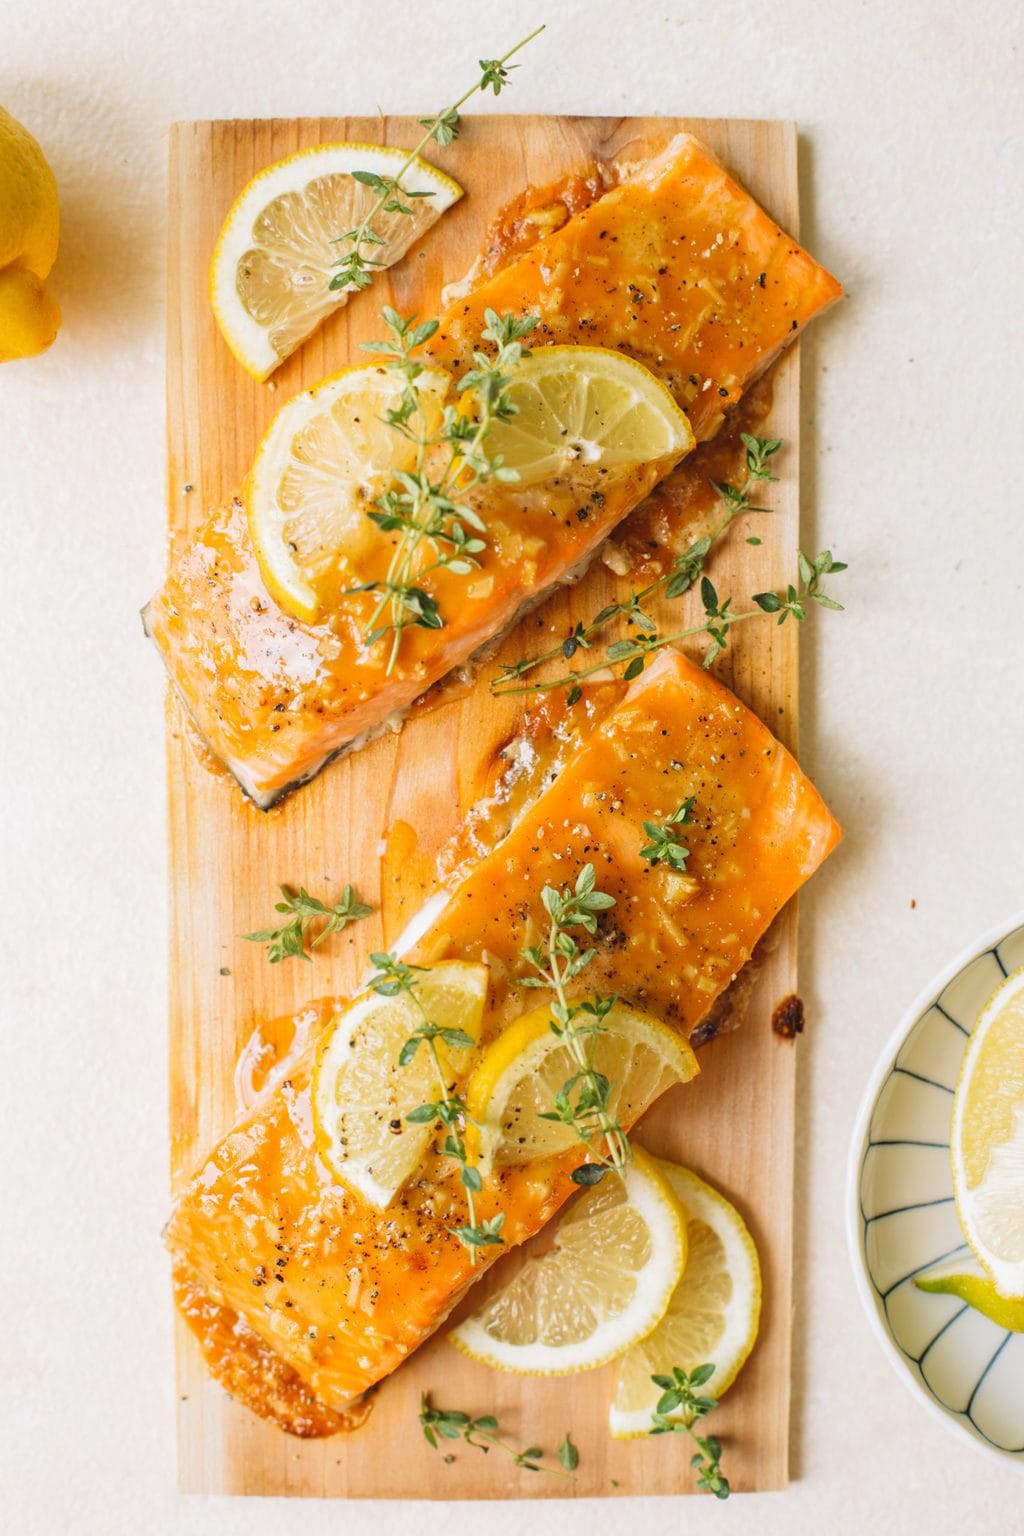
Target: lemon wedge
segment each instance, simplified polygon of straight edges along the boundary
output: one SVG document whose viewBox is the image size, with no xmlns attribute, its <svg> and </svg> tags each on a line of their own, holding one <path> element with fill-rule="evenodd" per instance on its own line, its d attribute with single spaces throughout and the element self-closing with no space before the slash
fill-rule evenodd
<svg viewBox="0 0 1024 1536">
<path fill-rule="evenodd" d="M 488 987 L 488 969 L 482 964 L 451 961 L 416 972 L 415 999 L 404 991 L 388 998 L 370 990 L 339 1011 L 320 1044 L 313 1072 L 312 1099 L 315 1139 L 321 1156 L 334 1175 L 376 1207 L 386 1208 L 420 1163 L 434 1134 L 433 1125 L 409 1124 L 406 1116 L 419 1105 L 438 1099 L 438 1085 L 431 1055 L 426 1048 L 419 1049 L 407 1065 L 398 1064 L 402 1047 L 426 1017 L 442 1029 L 459 1029 L 476 1042 L 479 1036 Z M 469 1049 L 453 1049 L 439 1039 L 435 1042 L 444 1067 L 457 1078 Z"/>
<path fill-rule="evenodd" d="M 473 1124 L 467 1129 L 478 1146 L 482 1171 L 558 1154 L 580 1143 L 570 1126 L 543 1118 L 554 1106 L 556 1094 L 579 1069 L 567 1043 L 552 1032 L 550 1008 L 542 1006 L 514 1021 L 488 1049 L 467 1083 L 466 1102 Z M 617 1003 L 604 1018 L 601 1032 L 585 1036 L 592 1066 L 614 1085 L 609 1103 L 609 1114 L 625 1127 L 634 1123 L 654 1100 L 673 1083 L 689 1081 L 700 1070 L 694 1052 L 679 1035 L 654 1017 Z"/>
<path fill-rule="evenodd" d="M 755 1245 L 738 1211 L 716 1190 L 687 1169 L 660 1159 L 656 1165 L 685 1212 L 688 1249 L 686 1266 L 658 1325 L 625 1353 L 619 1364 L 609 1424 L 614 1438 L 631 1438 L 649 1433 L 661 1390 L 650 1380 L 654 1374 L 670 1375 L 675 1366 L 688 1372 L 705 1363 L 714 1363 L 716 1370 L 701 1391 L 718 1399 L 732 1383 L 753 1347 L 759 1326 L 762 1292 L 760 1268 Z"/>
<path fill-rule="evenodd" d="M 695 442 L 687 419 L 664 384 L 642 365 L 610 349 L 581 346 L 538 347 L 516 367 L 512 396 L 517 413 L 494 424 L 487 436 L 487 453 L 501 456 L 505 467 L 515 470 L 521 484 L 528 485 L 568 473 L 581 482 L 607 471 L 662 460 L 675 461 L 690 450 Z"/>
<path fill-rule="evenodd" d="M 1024 971 L 1022 967 L 1004 980 L 983 1009 L 966 1048 L 954 1096 L 951 1141 L 954 1192 L 961 1224 L 975 1256 L 994 1282 L 997 1292 L 1006 1299 L 1024 1299 Z"/>
<path fill-rule="evenodd" d="M 358 226 L 379 195 L 354 177 L 355 172 L 395 178 L 408 157 L 403 149 L 356 143 L 335 143 L 305 150 L 265 168 L 247 184 L 231 208 L 217 241 L 210 272 L 211 303 L 220 329 L 235 356 L 257 380 L 264 380 L 335 310 L 346 303 L 353 286 L 332 291 L 333 262 L 351 248 L 337 239 Z M 395 264 L 463 193 L 459 185 L 420 157 L 401 176 L 411 214 L 381 211 L 374 219 L 374 231 L 383 243 L 363 246 L 362 255 L 385 268 Z"/>
<path fill-rule="evenodd" d="M 404 379 L 378 364 L 348 368 L 295 397 L 275 417 L 262 442 L 245 489 L 250 534 L 267 589 L 286 610 L 309 624 L 318 620 L 332 584 L 357 584 L 357 562 L 383 537 L 367 515 L 375 498 L 391 484 L 394 473 L 414 468 L 416 446 L 385 423 L 384 414 L 400 404 Z M 444 373 L 429 370 L 416 381 L 427 431 L 440 415 L 449 380 Z"/>
<path fill-rule="evenodd" d="M 1008 1299 L 1001 1296 L 992 1280 L 985 1274 L 951 1273 L 931 1274 L 915 1277 L 915 1287 L 926 1293 L 953 1295 L 1006 1330 L 1024 1333 L 1024 1298 Z"/>
<path fill-rule="evenodd" d="M 637 1148 L 623 1178 L 611 1172 L 577 1198 L 557 1227 L 552 1251 L 529 1258 L 513 1280 L 448 1335 L 467 1356 L 500 1370 L 529 1375 L 565 1375 L 595 1368 L 631 1346 L 653 1329 L 668 1305 L 686 1261 L 685 1221 L 670 1185 L 652 1158 Z"/>
</svg>

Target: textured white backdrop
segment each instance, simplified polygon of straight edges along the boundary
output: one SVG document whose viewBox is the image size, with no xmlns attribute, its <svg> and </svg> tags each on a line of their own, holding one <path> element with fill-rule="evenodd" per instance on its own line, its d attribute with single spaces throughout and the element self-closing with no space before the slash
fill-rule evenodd
<svg viewBox="0 0 1024 1536">
<path fill-rule="evenodd" d="M 1022 520 L 1019 484 L 1022 230 L 1022 12 L 1013 4 L 932 0 L 718 0 L 712 5 L 566 0 L 500 6 L 255 0 L 179 4 L 5 0 L 0 21 L 0 101 L 41 138 L 60 183 L 65 231 L 53 280 L 65 326 L 50 356 L 0 370 L 2 919 L 0 1524 L 14 1536 L 161 1536 L 165 1533 L 397 1533 L 428 1521 L 460 1536 L 484 1520 L 497 1532 L 613 1532 L 645 1520 L 699 1531 L 948 1533 L 1020 1530 L 1021 1473 L 985 1462 L 914 1405 L 881 1357 L 855 1298 L 843 1237 L 844 1160 L 860 1088 L 897 1017 L 930 974 L 973 935 L 1022 904 Z M 852 565 L 843 582 L 847 615 L 822 615 L 804 644 L 804 760 L 847 828 L 848 840 L 804 901 L 803 987 L 810 1021 L 801 1049 L 793 1485 L 789 1493 L 646 1509 L 617 1502 L 490 1510 L 186 1499 L 176 1495 L 169 1299 L 159 1232 L 166 1211 L 162 679 L 135 612 L 160 579 L 163 559 L 163 305 L 166 125 L 184 118 L 431 110 L 463 89 L 480 53 L 499 53 L 541 19 L 549 23 L 500 105 L 511 110 L 792 117 L 802 126 L 804 238 L 847 285 L 850 298 L 805 341 L 805 544 L 829 545 Z"/>
</svg>

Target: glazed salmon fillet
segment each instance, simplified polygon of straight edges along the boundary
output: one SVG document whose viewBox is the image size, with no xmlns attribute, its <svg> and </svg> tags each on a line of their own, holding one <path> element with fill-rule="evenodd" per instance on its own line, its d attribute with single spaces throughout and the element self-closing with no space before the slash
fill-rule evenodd
<svg viewBox="0 0 1024 1536">
<path fill-rule="evenodd" d="M 540 937 L 542 886 L 571 884 L 587 862 L 616 904 L 599 923 L 594 962 L 574 984 L 576 995 L 611 992 L 662 1018 L 689 1037 L 743 966 L 776 914 L 837 844 L 840 828 L 793 758 L 749 710 L 709 674 L 676 652 L 663 652 L 604 715 L 550 785 L 521 815 L 507 836 L 448 893 L 429 904 L 401 954 L 417 965 L 452 959 L 487 963 L 491 982 L 478 1054 L 539 998 L 522 983 L 530 971 L 520 952 Z M 307 1044 L 279 1083 L 216 1146 L 178 1202 L 168 1229 L 179 1306 L 201 1341 L 208 1367 L 236 1398 L 295 1434 L 324 1435 L 347 1426 L 352 1405 L 430 1336 L 499 1250 L 483 1249 L 477 1265 L 448 1227 L 462 1200 L 456 1164 L 432 1152 L 387 1210 L 377 1209 L 340 1184 L 317 1153 L 312 1125 L 310 1077 L 317 1044 L 345 999 L 326 999 L 304 1012 Z M 518 1245 L 543 1227 L 575 1187 L 570 1178 L 582 1150 L 499 1171 L 476 1198 L 481 1219 L 503 1212 L 505 1244 Z M 686 875 L 643 860 L 644 819 L 666 819 L 687 796 L 695 796 Z"/>
<path fill-rule="evenodd" d="M 144 611 L 145 626 L 161 651 L 176 689 L 207 745 L 257 805 L 266 808 L 329 761 L 402 717 L 418 696 L 500 634 L 545 593 L 581 571 L 614 527 L 640 503 L 672 465 L 662 461 L 640 466 L 582 507 L 567 484 L 547 481 L 530 491 L 499 487 L 488 519 L 507 522 L 511 536 L 490 540 L 472 584 L 442 569 L 425 581 L 446 619 L 443 629 L 406 629 L 397 667 L 387 672 L 388 646 L 365 646 L 359 605 L 341 601 L 316 622 L 305 624 L 280 608 L 264 585 L 248 532 L 243 491 L 218 509 L 174 563 L 163 587 Z M 657 373 L 688 416 L 697 443 L 716 432 L 725 411 L 808 321 L 841 294 L 839 284 L 772 221 L 695 139 L 682 134 L 656 157 L 447 309 L 430 349 L 436 362 L 458 376 L 480 342 L 485 310 L 540 317 L 529 346 L 573 343 L 617 349 Z"/>
</svg>

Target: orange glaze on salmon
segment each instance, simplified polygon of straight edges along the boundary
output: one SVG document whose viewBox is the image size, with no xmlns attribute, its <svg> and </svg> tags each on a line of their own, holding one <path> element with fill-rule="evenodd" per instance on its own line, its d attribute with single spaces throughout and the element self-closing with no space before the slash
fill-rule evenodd
<svg viewBox="0 0 1024 1536">
<path fill-rule="evenodd" d="M 242 498 L 236 497 L 216 512 L 177 561 L 144 616 L 180 695 L 208 746 L 258 805 L 267 808 L 291 787 L 312 777 L 329 759 L 402 717 L 418 696 L 513 622 L 523 608 L 585 566 L 602 542 L 671 466 L 663 463 L 641 467 L 611 493 L 578 508 L 556 484 L 529 495 L 505 488 L 508 505 L 499 508 L 515 534 L 484 557 L 486 578 L 443 595 L 444 628 L 406 630 L 398 666 L 386 675 L 387 646 L 364 647 L 360 610 L 350 601 L 338 604 L 322 621 L 306 625 L 282 610 L 266 591 L 250 541 Z M 727 409 L 809 319 L 840 294 L 839 284 L 776 225 L 694 139 L 683 134 L 646 165 L 449 307 L 430 349 L 438 362 L 459 374 L 479 341 L 485 308 L 541 316 L 529 344 L 582 343 L 618 349 L 646 365 L 664 381 L 689 417 L 697 442 L 715 433 Z M 431 584 L 457 579 L 441 571 L 425 581 Z"/>
<path fill-rule="evenodd" d="M 480 1049 L 538 998 L 521 984 L 528 971 L 519 951 L 539 938 L 542 884 L 566 885 L 588 861 L 616 903 L 598 927 L 596 960 L 574 987 L 618 995 L 692 1032 L 742 967 L 773 918 L 837 843 L 840 829 L 794 760 L 756 717 L 721 684 L 676 652 L 664 652 L 616 704 L 499 845 L 469 872 L 403 954 L 417 964 L 452 958 L 486 962 L 492 978 Z M 237 1398 L 296 1434 L 333 1433 L 346 1406 L 394 1369 L 437 1328 L 481 1269 L 446 1227 L 464 1208 L 454 1163 L 432 1153 L 388 1210 L 377 1210 L 340 1185 L 317 1154 L 311 1120 L 310 1061 L 339 1000 L 316 1005 L 308 1047 L 288 1073 L 219 1143 L 183 1195 L 169 1225 L 179 1299 L 203 1346 L 208 1365 Z M 574 1187 L 568 1175 L 581 1156 L 575 1153 L 503 1172 L 477 1198 L 482 1218 L 504 1211 L 506 1243 L 520 1244 L 548 1221 Z M 689 794 L 695 797 L 685 875 L 643 861 L 643 819 L 666 819 Z"/>
</svg>

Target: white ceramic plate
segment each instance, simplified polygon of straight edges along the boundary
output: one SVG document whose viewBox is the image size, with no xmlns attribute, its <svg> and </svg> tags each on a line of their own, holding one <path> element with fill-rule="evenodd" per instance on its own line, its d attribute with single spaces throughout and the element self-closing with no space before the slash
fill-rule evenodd
<svg viewBox="0 0 1024 1536">
<path fill-rule="evenodd" d="M 848 1169 L 847 1211 L 850 1251 L 864 1307 L 894 1366 L 907 1385 L 960 1434 L 994 1454 L 1024 1463 L 1024 1334 L 1008 1332 L 953 1296 L 922 1293 L 913 1280 L 934 1268 L 977 1270 L 956 1215 L 949 1152 L 952 1097 L 964 1049 L 982 1007 L 1005 975 L 1024 964 L 1024 913 L 966 950 L 912 1005 L 883 1055 L 867 1089 L 852 1140 Z"/>
</svg>

